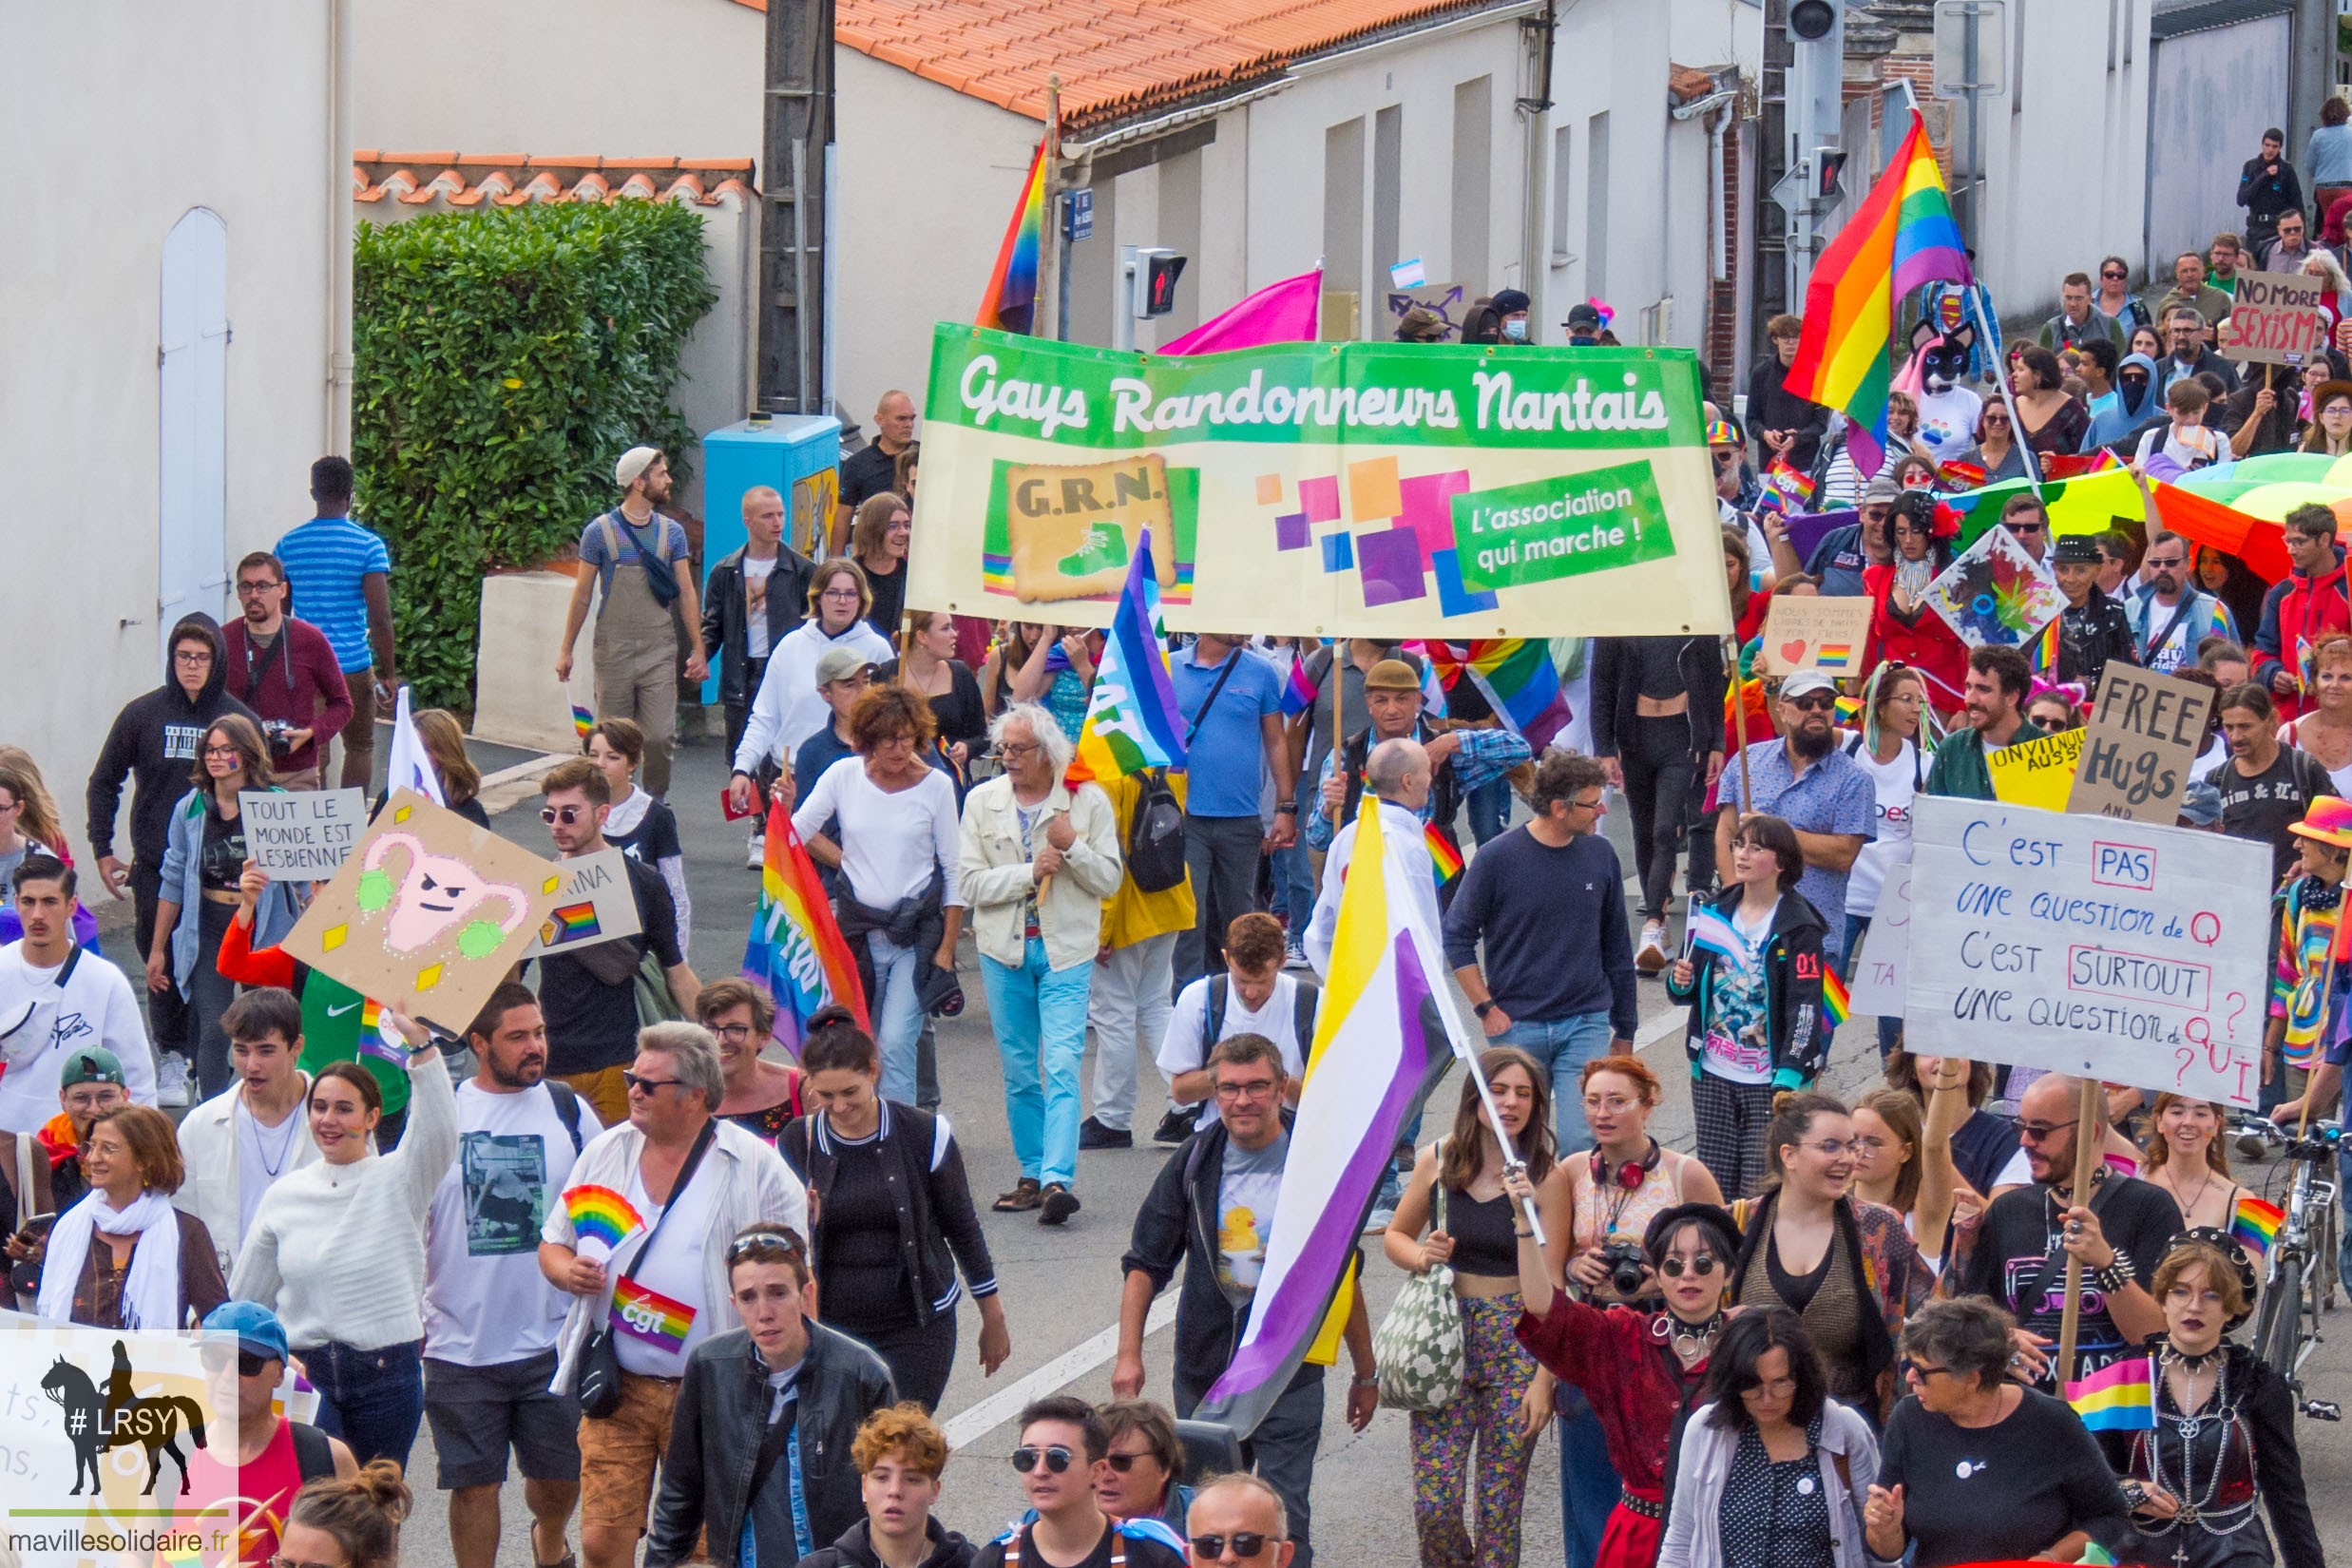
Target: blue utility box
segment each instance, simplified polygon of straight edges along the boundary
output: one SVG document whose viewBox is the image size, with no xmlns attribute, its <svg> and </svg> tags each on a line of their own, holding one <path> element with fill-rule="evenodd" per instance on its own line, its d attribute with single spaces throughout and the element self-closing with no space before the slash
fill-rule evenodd
<svg viewBox="0 0 2352 1568">
<path fill-rule="evenodd" d="M 746 544 L 741 504 L 745 492 L 762 485 L 775 489 L 786 499 L 785 545 L 813 559 L 819 559 L 837 506 L 841 424 L 828 415 L 775 415 L 766 419 L 738 422 L 707 433 L 702 439 L 704 499 L 704 570 Z M 717 660 L 702 691 L 705 705 L 717 702 Z"/>
</svg>

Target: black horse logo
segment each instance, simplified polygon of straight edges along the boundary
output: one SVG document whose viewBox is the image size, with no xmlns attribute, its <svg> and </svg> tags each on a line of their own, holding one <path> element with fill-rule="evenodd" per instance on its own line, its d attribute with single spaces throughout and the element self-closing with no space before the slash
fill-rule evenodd
<svg viewBox="0 0 2352 1568">
<path fill-rule="evenodd" d="M 177 1443 L 183 1420 L 199 1448 L 207 1446 L 203 1414 L 196 1401 L 182 1396 L 138 1398 L 131 1391 L 131 1375 L 125 1346 L 119 1339 L 114 1345 L 114 1367 L 104 1396 L 84 1371 L 60 1355 L 40 1384 L 45 1394 L 61 1406 L 66 1430 L 77 1453 L 77 1480 L 68 1496 L 81 1494 L 86 1472 L 92 1496 L 100 1491 L 99 1456 L 107 1450 L 136 1444 L 145 1447 L 150 1471 L 141 1496 L 152 1495 L 159 1478 L 163 1453 L 168 1453 L 181 1468 L 180 1495 L 189 1494 L 188 1459 Z"/>
</svg>

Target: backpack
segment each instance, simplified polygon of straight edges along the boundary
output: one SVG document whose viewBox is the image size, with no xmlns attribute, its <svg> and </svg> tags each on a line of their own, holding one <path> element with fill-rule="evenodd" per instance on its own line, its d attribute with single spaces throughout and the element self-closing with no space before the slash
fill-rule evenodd
<svg viewBox="0 0 2352 1568">
<path fill-rule="evenodd" d="M 299 1480 L 305 1483 L 319 1479 L 333 1479 L 336 1473 L 330 1436 L 315 1425 L 289 1421 L 290 1436 Z"/>
<path fill-rule="evenodd" d="M 542 1079 L 549 1091 L 551 1100 L 569 1136 L 576 1157 L 583 1151 L 583 1142 L 581 1127 L 580 1100 L 576 1091 L 568 1084 L 556 1078 Z M 797 1096 L 797 1082 L 795 1079 L 795 1100 Z"/>
<path fill-rule="evenodd" d="M 1141 893 L 1157 893 L 1181 886 L 1186 876 L 1184 815 L 1162 769 L 1145 770 L 1137 775 L 1138 790 L 1124 848 L 1128 875 Z"/>
<path fill-rule="evenodd" d="M 1204 1063 L 1221 1038 L 1229 989 L 1229 974 L 1220 972 L 1210 977 L 1205 1009 L 1201 1043 L 1201 1059 Z M 1293 1012 L 1294 1038 L 1303 1058 L 1311 1047 L 1319 988 L 1318 983 L 1304 976 L 1293 976 L 1295 985 Z"/>
</svg>

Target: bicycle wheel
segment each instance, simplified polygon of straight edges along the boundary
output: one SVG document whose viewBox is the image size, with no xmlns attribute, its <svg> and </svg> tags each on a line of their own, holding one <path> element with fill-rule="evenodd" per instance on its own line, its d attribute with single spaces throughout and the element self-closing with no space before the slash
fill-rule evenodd
<svg viewBox="0 0 2352 1568">
<path fill-rule="evenodd" d="M 2281 1259 L 2263 1297 L 2254 1343 L 2259 1356 L 2283 1379 L 2292 1379 L 2299 1348 L 2304 1272 L 2303 1260 L 2292 1256 Z"/>
</svg>

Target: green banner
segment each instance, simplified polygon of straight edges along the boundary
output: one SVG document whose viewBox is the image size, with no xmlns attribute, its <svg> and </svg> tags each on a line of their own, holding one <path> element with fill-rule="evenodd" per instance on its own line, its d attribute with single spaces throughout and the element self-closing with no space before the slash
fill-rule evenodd
<svg viewBox="0 0 2352 1568">
<path fill-rule="evenodd" d="M 1645 461 L 1454 497 L 1451 503 L 1455 542 L 1466 584 L 1474 590 L 1521 586 L 1670 557 L 1675 547 L 1649 463 Z"/>
</svg>

